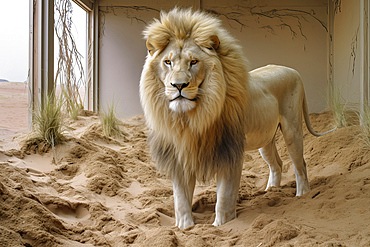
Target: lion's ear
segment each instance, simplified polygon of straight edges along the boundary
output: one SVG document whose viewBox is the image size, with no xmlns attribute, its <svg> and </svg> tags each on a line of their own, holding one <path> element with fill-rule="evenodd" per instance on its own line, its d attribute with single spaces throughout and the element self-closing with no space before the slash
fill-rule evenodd
<svg viewBox="0 0 370 247">
<path fill-rule="evenodd" d="M 146 44 L 146 46 L 151 56 L 153 56 L 155 49 L 153 45 L 151 44 L 149 39 L 147 39 Z"/>
<path fill-rule="evenodd" d="M 146 42 L 146 46 L 151 56 L 153 56 L 155 52 L 159 51 L 163 51 L 167 46 L 169 42 L 169 39 L 163 39 L 159 40 L 155 39 L 150 39 L 149 37 Z"/>
<path fill-rule="evenodd" d="M 214 35 L 210 37 L 211 41 L 213 42 L 212 46 L 216 51 L 219 47 L 220 43 L 218 36 Z"/>
</svg>

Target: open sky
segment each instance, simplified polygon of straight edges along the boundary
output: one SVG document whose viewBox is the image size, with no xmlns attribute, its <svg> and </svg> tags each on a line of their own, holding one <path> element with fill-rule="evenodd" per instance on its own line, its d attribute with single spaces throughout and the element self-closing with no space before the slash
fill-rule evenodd
<svg viewBox="0 0 370 247">
<path fill-rule="evenodd" d="M 29 4 L 30 0 L 0 0 L 0 79 L 5 79 L 14 82 L 26 82 L 28 75 L 29 59 Z M 76 39 L 77 48 L 84 57 L 86 56 L 85 52 L 86 48 L 86 12 L 81 9 L 77 5 L 73 4 L 73 21 L 75 25 L 74 35 Z M 58 52 L 56 48 L 55 52 L 55 56 L 57 56 Z"/>
<path fill-rule="evenodd" d="M 5 79 L 16 82 L 23 82 L 27 80 L 28 72 L 28 54 L 29 46 L 28 48 L 29 32 L 29 0 L 0 0 L 0 79 Z"/>
</svg>

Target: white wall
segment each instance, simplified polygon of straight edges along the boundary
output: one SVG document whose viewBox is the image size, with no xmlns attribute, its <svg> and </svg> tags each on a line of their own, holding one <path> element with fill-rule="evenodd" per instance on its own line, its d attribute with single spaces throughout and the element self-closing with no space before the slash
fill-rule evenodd
<svg viewBox="0 0 370 247">
<path fill-rule="evenodd" d="M 142 113 L 139 96 L 139 83 L 141 72 L 147 52 L 145 42 L 142 37 L 142 31 L 146 22 L 156 16 L 158 16 L 158 12 L 154 11 L 137 12 L 130 9 L 122 8 L 102 8 L 100 12 L 101 32 L 101 39 L 99 57 L 100 55 L 99 87 L 100 109 L 105 109 L 108 104 L 112 104 L 114 99 L 117 111 L 122 117 L 128 117 Z"/>
<path fill-rule="evenodd" d="M 323 0 L 313 0 L 309 1 L 299 0 L 286 0 L 282 1 L 266 0 L 253 1 L 231 0 L 205 0 L 201 1 L 182 1 L 194 6 L 198 2 L 199 7 L 219 13 L 227 29 L 242 42 L 245 54 L 248 58 L 253 68 L 273 63 L 293 67 L 301 73 L 304 83 L 310 112 L 320 112 L 326 107 L 325 92 L 327 85 L 327 2 Z M 160 1 L 152 1 L 149 9 L 136 9 L 124 7 L 100 7 L 100 17 L 103 33 L 101 37 L 100 61 L 100 106 L 104 107 L 113 100 L 118 101 L 117 110 L 125 117 L 142 113 L 139 100 L 139 94 L 138 90 L 141 70 L 146 56 L 145 42 L 141 34 L 146 22 L 160 15 L 157 11 L 163 8 L 167 10 L 175 5 L 169 2 L 165 5 Z M 106 6 L 114 6 L 121 5 L 128 1 L 107 0 L 101 1 Z M 272 9 L 279 10 L 273 13 Z M 181 6 L 181 1 L 176 1 Z"/>
<path fill-rule="evenodd" d="M 176 0 L 172 1 L 166 0 L 158 0 L 154 1 L 148 0 L 99 0 L 100 41 L 99 60 L 99 92 L 100 110 L 106 109 L 107 105 L 114 103 L 118 114 L 123 117 L 130 117 L 142 113 L 139 96 L 139 83 L 141 73 L 147 53 L 145 42 L 142 35 L 145 25 L 155 18 L 159 18 L 159 14 L 162 9 L 167 11 L 176 5 L 185 6 L 197 6 L 197 0 Z"/>
<path fill-rule="evenodd" d="M 304 84 L 310 112 L 320 112 L 326 108 L 325 92 L 327 85 L 327 7 L 326 1 L 268 1 L 264 0 L 254 1 L 236 1 L 204 0 L 204 7 L 222 14 L 221 18 L 224 24 L 234 36 L 241 40 L 245 54 L 249 60 L 252 69 L 269 64 L 279 64 L 294 68 L 301 74 Z M 280 10 L 274 13 L 268 12 L 274 9 Z M 317 20 L 318 18 L 322 24 Z"/>
<path fill-rule="evenodd" d="M 340 89 L 343 97 L 343 102 L 349 102 L 357 104 L 360 103 L 361 94 L 360 75 L 361 77 L 360 63 L 362 55 L 360 48 L 360 0 L 352 0 L 350 1 L 342 1 L 341 8 L 335 13 L 334 20 L 333 47 L 334 47 L 333 66 L 333 77 L 334 85 Z"/>
</svg>

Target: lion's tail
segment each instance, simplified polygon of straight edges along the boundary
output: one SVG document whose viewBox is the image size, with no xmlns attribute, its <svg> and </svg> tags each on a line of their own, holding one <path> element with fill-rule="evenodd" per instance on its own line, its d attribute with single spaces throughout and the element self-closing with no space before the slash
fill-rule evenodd
<svg viewBox="0 0 370 247">
<path fill-rule="evenodd" d="M 326 132 L 322 133 L 318 133 L 313 130 L 311 125 L 310 122 L 308 111 L 307 103 L 306 98 L 307 97 L 304 97 L 303 102 L 303 112 L 304 118 L 307 128 L 312 135 L 317 136 L 322 136 L 327 134 L 336 130 L 338 128 L 335 128 Z"/>
</svg>

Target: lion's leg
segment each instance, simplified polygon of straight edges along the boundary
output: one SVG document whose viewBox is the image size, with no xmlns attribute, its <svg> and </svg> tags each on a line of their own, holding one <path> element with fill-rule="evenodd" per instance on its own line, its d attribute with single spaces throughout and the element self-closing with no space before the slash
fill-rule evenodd
<svg viewBox="0 0 370 247">
<path fill-rule="evenodd" d="M 294 122 L 282 124 L 282 131 L 287 148 L 289 154 L 292 161 L 294 165 L 294 169 L 296 178 L 296 188 L 297 186 L 296 196 L 301 196 L 310 191 L 310 188 L 307 175 L 306 164 L 304 160 L 303 153 L 303 139 L 302 122 L 302 118 L 297 118 L 299 119 Z"/>
<path fill-rule="evenodd" d="M 277 151 L 275 141 L 275 136 L 272 141 L 267 145 L 259 150 L 261 155 L 265 161 L 269 166 L 269 170 L 270 170 L 268 182 L 266 188 L 266 190 L 271 187 L 276 187 L 276 188 L 280 187 L 282 168 L 282 162 Z"/>
<path fill-rule="evenodd" d="M 223 224 L 235 218 L 236 216 L 236 202 L 239 188 L 242 169 L 242 165 L 240 165 L 228 174 L 217 174 L 217 193 L 216 214 L 215 220 L 213 224 L 214 226 L 218 226 Z"/>
<path fill-rule="evenodd" d="M 188 182 L 182 180 L 176 179 L 176 178 L 172 180 L 173 184 L 174 205 L 175 209 L 176 226 L 178 226 L 182 230 L 190 226 L 194 225 L 194 222 L 192 218 L 192 202 L 195 185 L 196 181 L 195 176 L 192 176 Z"/>
</svg>

